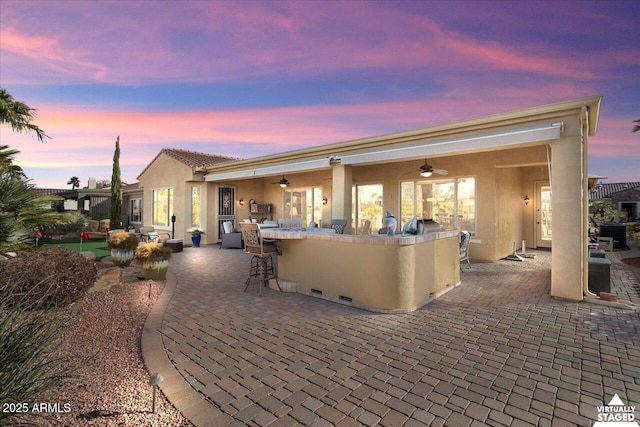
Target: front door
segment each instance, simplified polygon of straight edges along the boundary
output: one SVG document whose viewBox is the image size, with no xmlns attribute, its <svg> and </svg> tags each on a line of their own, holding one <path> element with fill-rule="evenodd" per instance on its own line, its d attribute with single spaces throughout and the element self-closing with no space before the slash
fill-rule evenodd
<svg viewBox="0 0 640 427">
<path fill-rule="evenodd" d="M 551 202 L 552 196 L 551 187 L 548 182 L 537 182 L 536 187 L 536 247 L 551 248 L 552 246 L 552 217 Z"/>
<path fill-rule="evenodd" d="M 222 224 L 227 221 L 231 221 L 235 223 L 235 189 L 230 187 L 218 187 L 218 215 L 217 213 L 218 220 L 218 239 L 221 241 L 223 230 Z"/>
</svg>

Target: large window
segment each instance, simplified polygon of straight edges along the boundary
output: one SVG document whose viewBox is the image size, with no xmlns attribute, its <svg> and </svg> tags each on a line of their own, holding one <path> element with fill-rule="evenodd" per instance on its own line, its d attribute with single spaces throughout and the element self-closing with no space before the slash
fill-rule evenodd
<svg viewBox="0 0 640 427">
<path fill-rule="evenodd" d="M 191 227 L 201 227 L 201 186 L 191 186 Z"/>
<path fill-rule="evenodd" d="M 356 234 L 366 235 L 367 234 L 377 234 L 380 228 L 384 227 L 383 196 L 383 184 L 365 184 L 352 186 L 352 228 Z"/>
<path fill-rule="evenodd" d="M 407 181 L 401 183 L 401 219 L 403 224 L 415 216 L 425 219 L 432 219 L 437 222 L 446 230 L 460 229 L 475 234 L 476 228 L 475 177 L 464 177 L 463 178 Z"/>
<path fill-rule="evenodd" d="M 133 222 L 142 222 L 142 199 L 140 198 L 130 199 L 130 221 Z"/>
<path fill-rule="evenodd" d="M 159 189 L 154 189 L 153 192 L 153 226 L 165 226 L 167 227 L 171 225 L 170 218 L 173 212 L 173 188 L 163 188 Z"/>
<path fill-rule="evenodd" d="M 304 189 L 285 189 L 284 196 L 283 218 L 300 219 L 303 226 L 307 226 L 312 220 L 320 226 L 322 218 L 322 189 L 315 187 Z"/>
</svg>

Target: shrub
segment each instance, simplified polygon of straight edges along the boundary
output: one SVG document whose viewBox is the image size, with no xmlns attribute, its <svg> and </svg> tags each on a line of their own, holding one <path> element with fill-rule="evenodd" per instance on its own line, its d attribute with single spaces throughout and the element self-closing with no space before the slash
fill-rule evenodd
<svg viewBox="0 0 640 427">
<path fill-rule="evenodd" d="M 5 283 L 12 287 L 12 291 L 16 298 L 23 296 L 31 303 L 37 303 L 37 307 L 49 307 L 67 304 L 76 300 L 82 296 L 96 280 L 97 272 L 93 263 L 76 252 L 65 248 L 43 248 L 32 251 L 19 253 L 17 257 L 0 262 L 0 275 Z"/>
<path fill-rule="evenodd" d="M 110 235 L 108 241 L 108 245 L 109 249 L 119 249 L 128 250 L 126 249 L 134 250 L 138 245 L 138 241 L 136 237 L 127 232 L 123 232 Z"/>
<path fill-rule="evenodd" d="M 26 283 L 10 281 L 5 281 L 3 275 L 3 280 L 0 289 L 0 367 L 0 402 L 35 402 L 55 398 L 50 395 L 53 389 L 63 383 L 72 379 L 74 370 L 78 362 L 56 354 L 56 341 L 70 324 L 68 316 L 54 315 L 52 309 L 32 310 L 39 302 L 30 302 L 24 297 L 17 297 L 11 290 L 15 288 L 29 288 Z M 31 425 L 26 418 L 30 413 L 23 414 L 7 411 L 0 411 L 0 425 Z M 0 265 L 6 262 L 1 260 Z M 47 298 L 46 293 L 43 298 Z"/>
<path fill-rule="evenodd" d="M 57 236 L 67 235 L 73 233 L 78 233 L 83 230 L 88 226 L 88 218 L 80 212 L 67 212 L 61 217 L 61 221 L 51 224 L 39 226 L 44 238 L 51 238 Z"/>
<path fill-rule="evenodd" d="M 169 259 L 172 253 L 169 248 L 160 244 L 156 242 L 150 242 L 141 244 L 137 247 L 134 258 L 138 261 L 142 263 L 147 263 L 159 259 Z"/>
</svg>

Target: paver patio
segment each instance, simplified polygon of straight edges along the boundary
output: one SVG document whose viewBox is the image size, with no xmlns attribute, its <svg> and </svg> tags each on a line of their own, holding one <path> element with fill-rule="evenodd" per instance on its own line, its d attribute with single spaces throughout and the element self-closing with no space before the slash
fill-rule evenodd
<svg viewBox="0 0 640 427">
<path fill-rule="evenodd" d="M 537 258 L 519 262 L 476 263 L 462 274 L 462 284 L 419 310 L 406 314 L 377 314 L 312 297 L 267 289 L 260 298 L 255 287 L 243 292 L 250 257 L 239 250 L 218 250 L 218 246 L 185 249 L 172 258 L 167 286 L 145 325 L 142 342 L 144 359 L 150 372 L 160 372 L 165 378 L 160 387 L 174 405 L 197 426 L 381 425 L 386 426 L 488 425 L 591 426 L 597 417 L 597 406 L 606 405 L 615 393 L 628 405 L 640 405 L 640 315 L 639 311 L 582 302 L 568 302 L 550 298 L 550 252 L 537 251 Z M 640 250 L 608 253 L 613 262 L 611 292 L 640 305 L 640 269 L 618 262 L 621 257 L 640 256 Z"/>
</svg>

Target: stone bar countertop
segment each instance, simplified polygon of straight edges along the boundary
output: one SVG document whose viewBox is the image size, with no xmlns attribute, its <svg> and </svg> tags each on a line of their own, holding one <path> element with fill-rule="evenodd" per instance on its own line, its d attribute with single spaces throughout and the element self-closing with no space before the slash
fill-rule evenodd
<svg viewBox="0 0 640 427">
<path fill-rule="evenodd" d="M 454 237 L 460 234 L 458 230 L 432 232 L 420 235 L 396 234 L 391 236 L 384 234 L 361 235 L 339 234 L 335 234 L 335 230 L 328 228 L 280 228 L 261 230 L 262 236 L 269 239 L 298 240 L 304 239 L 313 240 L 336 241 L 342 242 L 375 245 L 392 245 L 403 246 L 412 245 L 428 241 Z"/>
</svg>

